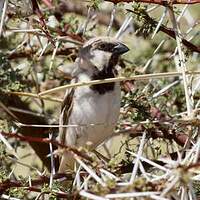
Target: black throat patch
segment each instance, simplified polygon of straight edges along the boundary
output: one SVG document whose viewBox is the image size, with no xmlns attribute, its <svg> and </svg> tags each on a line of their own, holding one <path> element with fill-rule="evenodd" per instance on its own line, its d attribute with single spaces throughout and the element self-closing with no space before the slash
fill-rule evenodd
<svg viewBox="0 0 200 200">
<path fill-rule="evenodd" d="M 114 68 L 116 65 L 118 61 L 118 56 L 114 55 L 112 55 L 107 66 L 104 66 L 103 70 L 102 71 L 98 71 L 92 75 L 92 80 L 102 80 L 108 78 L 113 78 L 115 77 L 114 70 L 115 70 Z M 100 94 L 106 94 L 104 93 L 110 92 L 114 90 L 115 84 L 116 83 L 112 82 L 110 83 L 106 83 L 94 85 L 90 86 L 90 88 L 94 91 L 99 93 Z"/>
</svg>

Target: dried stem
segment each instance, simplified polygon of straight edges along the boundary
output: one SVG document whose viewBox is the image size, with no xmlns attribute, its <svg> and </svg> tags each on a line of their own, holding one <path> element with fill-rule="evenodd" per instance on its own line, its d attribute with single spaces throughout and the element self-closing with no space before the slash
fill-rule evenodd
<svg viewBox="0 0 200 200">
<path fill-rule="evenodd" d="M 137 75 L 129 77 L 125 77 L 109 78 L 101 80 L 95 80 L 86 82 L 78 83 L 71 84 L 62 86 L 45 91 L 38 94 L 40 96 L 41 96 L 53 93 L 61 90 L 78 87 L 85 86 L 95 85 L 104 83 L 117 82 L 125 81 L 130 80 L 140 80 L 157 79 L 171 77 L 179 76 L 183 74 L 179 72 L 167 72 L 165 73 L 159 73 L 151 74 Z M 194 72 L 186 72 L 186 74 L 191 74 L 196 75 L 200 74 L 200 72 L 196 71 L 197 72 L 192 71 Z"/>
<path fill-rule="evenodd" d="M 173 7 L 168 7 L 169 14 L 172 22 L 174 31 L 177 44 L 179 59 L 180 64 L 180 68 L 182 72 L 182 75 L 184 87 L 186 100 L 187 113 L 189 117 L 191 117 L 193 108 L 193 104 L 190 98 L 190 94 L 189 96 L 190 91 L 188 79 L 186 74 L 187 70 L 185 64 L 185 57 L 181 47 L 182 42 L 180 30 L 177 23 L 173 9 Z"/>
</svg>

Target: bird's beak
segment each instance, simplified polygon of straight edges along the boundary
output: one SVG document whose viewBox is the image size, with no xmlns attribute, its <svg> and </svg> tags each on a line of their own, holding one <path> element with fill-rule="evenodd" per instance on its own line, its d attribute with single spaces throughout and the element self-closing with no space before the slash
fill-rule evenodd
<svg viewBox="0 0 200 200">
<path fill-rule="evenodd" d="M 121 43 L 116 43 L 118 44 L 114 47 L 113 52 L 114 54 L 118 54 L 121 55 L 129 51 L 129 48 L 125 45 Z"/>
</svg>

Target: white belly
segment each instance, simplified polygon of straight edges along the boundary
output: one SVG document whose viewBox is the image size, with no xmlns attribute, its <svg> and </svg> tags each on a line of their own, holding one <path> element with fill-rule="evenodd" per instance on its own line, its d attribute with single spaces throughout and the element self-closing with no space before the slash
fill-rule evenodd
<svg viewBox="0 0 200 200">
<path fill-rule="evenodd" d="M 120 85 L 116 83 L 114 91 L 108 92 L 103 95 L 97 94 L 99 93 L 93 91 L 88 87 L 80 87 L 76 89 L 74 96 L 74 101 L 71 116 L 69 119 L 69 124 L 74 124 L 81 125 L 78 127 L 71 127 L 67 128 L 66 137 L 66 143 L 69 145 L 84 146 L 88 142 L 92 142 L 93 146 L 95 147 L 105 140 L 112 134 L 117 122 L 119 116 L 120 106 Z"/>
</svg>

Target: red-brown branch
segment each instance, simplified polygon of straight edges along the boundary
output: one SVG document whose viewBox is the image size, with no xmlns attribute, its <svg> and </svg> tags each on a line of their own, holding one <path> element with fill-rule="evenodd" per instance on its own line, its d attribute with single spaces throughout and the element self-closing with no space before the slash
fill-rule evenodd
<svg viewBox="0 0 200 200">
<path fill-rule="evenodd" d="M 195 4 L 200 3 L 200 0 L 168 0 L 170 1 L 162 0 L 135 0 L 135 3 L 136 2 L 149 3 L 163 5 L 170 4 L 168 5 L 177 4 Z M 116 4 L 124 2 L 129 3 L 134 1 L 134 0 L 104 0 L 110 2 L 111 2 L 115 4 Z"/>
<path fill-rule="evenodd" d="M 160 31 L 168 35 L 169 36 L 174 39 L 176 38 L 174 30 L 163 25 L 161 25 L 158 30 L 159 31 Z M 190 50 L 194 52 L 196 52 L 200 53 L 200 47 L 196 46 L 187 40 L 183 38 L 182 41 L 183 44 Z M 142 16 L 145 21 L 152 24 L 155 28 L 157 26 L 158 22 L 153 19 L 145 12 L 144 12 Z M 127 11 L 131 12 L 137 15 L 138 15 L 142 14 L 138 11 L 135 11 L 133 10 L 127 9 Z"/>
<path fill-rule="evenodd" d="M 50 34 L 46 25 L 45 19 L 43 14 L 39 8 L 39 6 L 37 2 L 37 0 L 31 0 L 33 9 L 33 13 L 37 15 L 40 21 L 41 26 L 43 31 L 46 35 L 48 39 L 54 46 L 55 48 L 55 43 L 51 35 Z"/>
<path fill-rule="evenodd" d="M 121 131 L 120 130 L 120 134 L 124 135 L 127 134 L 131 136 L 133 138 L 140 136 L 142 136 L 145 130 L 148 132 L 148 137 L 154 139 L 161 138 L 166 139 L 171 141 L 174 140 L 178 145 L 183 146 L 184 146 L 188 139 L 189 139 L 188 135 L 180 132 L 178 133 L 169 133 L 168 129 L 164 129 L 163 127 L 158 124 L 157 123 L 157 128 L 147 129 L 143 126 L 141 125 L 137 125 L 137 126 L 127 130 Z"/>
<path fill-rule="evenodd" d="M 29 58 L 33 57 L 34 54 L 36 54 L 37 50 L 27 49 L 25 51 L 21 51 L 15 52 L 7 56 L 9 60 L 10 59 L 14 59 L 25 58 Z M 71 55 L 73 60 L 74 58 L 75 60 L 75 56 L 74 55 L 76 54 L 77 50 L 76 48 L 59 48 L 57 52 L 56 51 L 56 55 L 62 55 L 66 56 Z M 46 52 L 42 55 L 44 56 L 51 55 L 53 52 L 53 50 L 50 50 Z"/>
<path fill-rule="evenodd" d="M 12 137 L 20 140 L 21 141 L 34 142 L 41 143 L 45 143 L 50 144 L 50 143 L 56 146 L 63 148 L 68 151 L 70 151 L 79 156 L 91 162 L 92 162 L 92 159 L 84 153 L 75 148 L 71 147 L 68 146 L 58 142 L 58 141 L 51 139 L 47 138 L 35 137 L 20 135 L 16 133 L 7 133 L 3 131 L 1 131 L 0 134 L 1 134 L 7 137 Z"/>
<path fill-rule="evenodd" d="M 200 53 L 200 47 L 196 46 L 187 40 L 186 39 L 182 39 L 182 43 L 192 51 Z M 161 27 L 160 25 L 159 31 L 161 31 L 168 35 L 169 36 L 175 39 L 175 34 L 173 30 L 164 26 L 163 24 Z"/>
<path fill-rule="evenodd" d="M 20 188 L 20 187 L 25 189 L 25 190 L 37 192 L 42 192 L 41 189 L 41 185 L 44 185 L 45 183 L 49 183 L 50 179 L 50 177 L 46 176 L 41 176 L 40 178 L 31 180 L 31 185 L 30 187 L 28 183 L 24 183 L 18 180 L 12 180 L 8 179 L 0 184 L 0 195 L 6 192 L 6 190 L 10 189 L 11 188 Z M 61 198 L 65 198 L 70 199 L 75 196 L 77 197 L 78 195 L 78 193 L 69 194 L 67 193 L 61 192 L 57 191 L 59 192 L 53 192 L 55 193 L 57 197 Z M 62 179 L 60 178 L 65 178 L 68 180 L 72 180 L 73 178 L 71 174 L 55 174 L 53 178 L 55 180 Z M 51 193 L 51 191 L 45 191 L 45 194 L 47 194 Z M 39 188 L 37 187 L 35 186 L 39 186 Z"/>
</svg>

